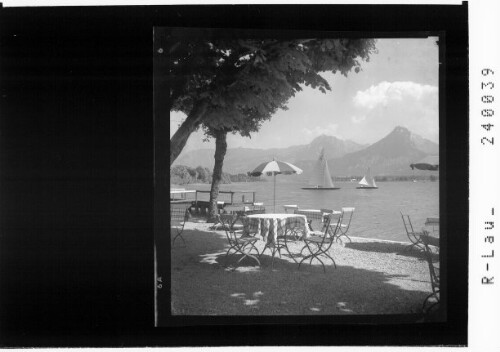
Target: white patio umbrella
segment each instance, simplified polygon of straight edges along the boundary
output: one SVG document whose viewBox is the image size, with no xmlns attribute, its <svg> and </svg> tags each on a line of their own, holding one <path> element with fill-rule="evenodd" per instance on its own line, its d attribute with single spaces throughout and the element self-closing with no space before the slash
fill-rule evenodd
<svg viewBox="0 0 500 352">
<path fill-rule="evenodd" d="M 287 175 L 294 174 L 302 174 L 303 170 L 290 163 L 276 160 L 273 159 L 272 161 L 262 163 L 256 167 L 253 171 L 249 173 L 252 176 L 259 176 L 263 175 L 268 176 L 273 176 L 273 208 L 275 212 L 275 196 L 276 174 L 283 174 Z"/>
</svg>

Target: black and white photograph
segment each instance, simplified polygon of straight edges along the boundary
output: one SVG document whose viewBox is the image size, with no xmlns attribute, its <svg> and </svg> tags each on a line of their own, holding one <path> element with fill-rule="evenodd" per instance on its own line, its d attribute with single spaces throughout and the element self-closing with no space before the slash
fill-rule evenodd
<svg viewBox="0 0 500 352">
<path fill-rule="evenodd" d="M 495 152 L 498 61 L 487 50 L 497 47 L 494 40 L 478 46 L 498 23 L 491 20 L 495 13 L 468 2 L 447 0 L 418 4 L 320 1 L 316 4 L 262 2 L 238 4 L 229 1 L 145 3 L 48 0 L 39 4 L 24 0 L 20 5 L 8 0 L 0 4 L 0 344 L 1 348 L 62 347 L 277 348 L 385 347 L 474 346 L 494 343 L 498 266 L 494 223 L 498 212 Z"/>
<path fill-rule="evenodd" d="M 168 102 L 159 113 L 170 115 L 170 234 L 170 271 L 171 288 L 171 315 L 176 316 L 215 316 L 360 315 L 381 316 L 390 321 L 390 316 L 404 315 L 407 322 L 446 321 L 446 311 L 440 296 L 440 236 L 440 207 L 439 132 L 440 52 L 442 43 L 438 34 L 407 33 L 393 37 L 364 37 L 367 33 L 294 32 L 171 28 L 157 27 L 155 31 L 155 79 L 168 88 Z M 156 247 L 157 256 L 164 255 L 168 249 Z"/>
</svg>

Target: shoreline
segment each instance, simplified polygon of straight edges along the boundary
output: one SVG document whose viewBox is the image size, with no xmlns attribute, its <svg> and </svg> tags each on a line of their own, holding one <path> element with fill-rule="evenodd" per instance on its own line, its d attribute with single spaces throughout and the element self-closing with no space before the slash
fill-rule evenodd
<svg viewBox="0 0 500 352">
<path fill-rule="evenodd" d="M 382 239 L 375 238 L 371 237 L 349 236 L 353 242 L 367 242 L 379 242 L 391 244 L 404 245 L 409 245 L 412 243 L 409 241 L 398 241 Z M 211 223 L 207 223 L 206 221 L 199 219 L 200 220 L 193 221 L 191 220 L 187 222 L 185 226 L 185 230 L 198 230 L 217 231 L 221 231 L 219 230 L 213 230 L 207 229 L 213 224 Z M 194 224 L 207 224 L 208 226 L 199 229 L 191 226 L 194 226 Z"/>
</svg>

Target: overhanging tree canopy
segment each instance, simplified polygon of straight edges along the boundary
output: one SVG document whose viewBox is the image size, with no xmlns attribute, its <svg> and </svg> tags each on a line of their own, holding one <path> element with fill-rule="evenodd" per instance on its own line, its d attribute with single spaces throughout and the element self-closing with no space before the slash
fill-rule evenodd
<svg viewBox="0 0 500 352">
<path fill-rule="evenodd" d="M 187 38 L 181 38 L 175 29 L 165 37 L 161 50 L 166 57 L 164 82 L 169 88 L 169 111 L 180 111 L 186 114 L 186 118 L 171 139 L 170 148 L 170 166 L 182 150 L 189 136 L 202 124 L 208 129 L 237 131 L 244 136 L 248 136 L 259 128 L 261 123 L 272 116 L 279 108 L 286 109 L 286 102 L 302 89 L 301 85 L 310 86 L 324 92 L 331 89 L 328 83 L 319 73 L 327 71 L 346 74 L 353 69 L 358 73 L 362 60 L 369 60 L 369 55 L 375 51 L 375 41 L 370 39 L 207 39 L 202 30 Z"/>
</svg>

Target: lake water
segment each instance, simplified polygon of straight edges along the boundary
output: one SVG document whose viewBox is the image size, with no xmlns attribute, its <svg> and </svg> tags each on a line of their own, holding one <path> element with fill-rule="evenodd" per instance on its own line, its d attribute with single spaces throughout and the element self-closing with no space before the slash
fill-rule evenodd
<svg viewBox="0 0 500 352">
<path fill-rule="evenodd" d="M 439 182 L 381 182 L 377 184 L 378 189 L 368 190 L 356 189 L 357 182 L 335 182 L 335 186 L 342 189 L 326 191 L 304 190 L 300 188 L 308 185 L 292 176 L 278 175 L 276 179 L 276 212 L 284 213 L 283 204 L 295 204 L 302 208 L 316 209 L 325 208 L 339 210 L 343 207 L 356 207 L 349 232 L 353 236 L 399 241 L 408 241 L 401 217 L 400 210 L 410 215 L 415 230 L 421 230 L 427 217 L 439 217 Z M 235 191 L 251 190 L 256 191 L 256 202 L 263 202 L 267 213 L 273 212 L 273 183 L 271 177 L 268 182 L 235 183 L 221 185 L 220 190 Z M 187 189 L 210 190 L 210 184 L 199 184 L 179 186 Z M 199 195 L 199 200 L 208 200 L 209 195 Z M 228 199 L 229 195 L 220 195 L 219 200 Z M 241 195 L 238 195 L 237 201 L 241 201 Z"/>
</svg>

